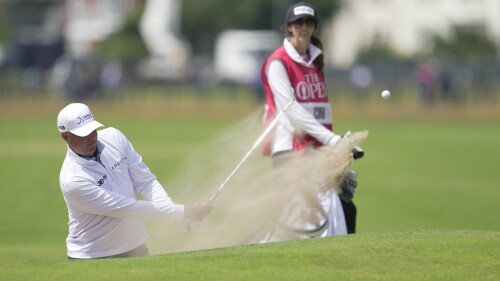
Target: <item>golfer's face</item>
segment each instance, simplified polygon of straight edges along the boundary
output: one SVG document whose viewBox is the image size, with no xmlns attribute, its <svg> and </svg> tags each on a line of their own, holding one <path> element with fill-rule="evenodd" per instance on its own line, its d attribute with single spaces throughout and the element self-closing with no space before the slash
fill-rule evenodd
<svg viewBox="0 0 500 281">
<path fill-rule="evenodd" d="M 66 136 L 63 136 L 69 147 L 76 153 L 81 156 L 93 156 L 96 150 L 97 138 L 97 131 L 95 130 L 87 136 L 83 137 L 80 137 L 71 133 L 66 133 Z"/>
</svg>

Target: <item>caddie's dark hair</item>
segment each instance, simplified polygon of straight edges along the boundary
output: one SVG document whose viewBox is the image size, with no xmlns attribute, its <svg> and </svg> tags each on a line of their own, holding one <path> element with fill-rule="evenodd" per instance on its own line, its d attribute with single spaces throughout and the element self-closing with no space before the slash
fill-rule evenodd
<svg viewBox="0 0 500 281">
<path fill-rule="evenodd" d="M 324 54 L 323 52 L 315 59 L 314 63 L 319 73 L 323 72 L 324 68 Z M 323 51 L 323 46 L 322 42 L 319 38 L 314 35 L 313 35 L 311 39 L 311 43 Z"/>
</svg>

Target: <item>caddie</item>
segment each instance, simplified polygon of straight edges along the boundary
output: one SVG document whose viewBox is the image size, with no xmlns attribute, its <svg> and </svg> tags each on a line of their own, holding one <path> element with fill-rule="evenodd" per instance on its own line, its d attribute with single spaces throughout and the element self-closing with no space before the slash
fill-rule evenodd
<svg viewBox="0 0 500 281">
<path fill-rule="evenodd" d="M 320 21 L 318 13 L 314 5 L 306 2 L 299 2 L 291 5 L 286 12 L 285 21 L 282 27 L 284 37 L 283 42 L 264 62 L 261 69 L 261 80 L 266 93 L 266 99 L 264 119 L 266 127 L 277 113 L 282 111 L 284 107 L 291 99 L 295 100 L 292 104 L 262 147 L 262 154 L 271 156 L 273 167 L 279 169 L 287 165 L 291 159 L 301 158 L 304 150 L 317 149 L 323 146 L 336 146 L 343 138 L 333 130 L 333 116 L 326 84 L 324 70 L 325 66 L 323 44 L 317 33 Z M 357 182 L 354 173 L 349 173 L 351 181 L 342 184 L 342 190 L 349 188 L 350 196 L 339 197 L 338 192 L 318 192 L 312 196 L 316 200 L 304 200 L 304 194 L 297 194 L 297 198 L 292 200 L 277 224 L 280 230 L 284 228 L 293 229 L 297 237 L 313 237 L 337 235 L 342 235 L 355 232 L 356 216 L 356 207 L 351 199 Z M 274 235 L 266 241 L 272 241 L 288 239 L 288 235 Z M 300 207 L 303 201 L 316 201 L 310 209 Z M 353 151 L 353 158 L 360 158 L 364 152 L 358 148 Z M 307 220 L 311 217 L 318 217 L 313 225 Z M 298 215 L 301 213 L 313 213 L 314 215 Z M 311 190 L 314 189 L 315 183 L 311 183 Z"/>
</svg>

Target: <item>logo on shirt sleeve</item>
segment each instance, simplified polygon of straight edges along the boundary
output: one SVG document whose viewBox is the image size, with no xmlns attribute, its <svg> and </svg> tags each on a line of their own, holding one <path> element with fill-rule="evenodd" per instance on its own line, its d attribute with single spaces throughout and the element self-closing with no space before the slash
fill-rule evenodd
<svg viewBox="0 0 500 281">
<path fill-rule="evenodd" d="M 107 178 L 106 174 L 105 176 L 104 174 L 103 178 L 102 178 L 97 182 L 98 186 L 102 186 Z"/>
</svg>

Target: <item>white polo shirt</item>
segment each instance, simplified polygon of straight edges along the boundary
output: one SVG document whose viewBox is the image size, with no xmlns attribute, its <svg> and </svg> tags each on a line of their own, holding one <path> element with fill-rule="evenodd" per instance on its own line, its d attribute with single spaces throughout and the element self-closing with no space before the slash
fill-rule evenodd
<svg viewBox="0 0 500 281">
<path fill-rule="evenodd" d="M 80 157 L 69 148 L 60 173 L 60 186 L 68 209 L 69 221 L 69 233 L 66 240 L 67 244 L 68 256 L 75 258 L 96 258 L 120 254 L 136 248 L 146 242 L 148 235 L 142 220 L 155 219 L 177 222 L 182 220 L 184 209 L 183 205 L 175 204 L 167 194 L 155 176 L 143 162 L 141 157 L 134 149 L 126 137 L 119 130 L 112 128 L 108 128 L 98 131 L 97 147 L 98 153 L 97 158 L 89 159 Z M 140 194 L 143 200 L 137 200 L 136 192 Z"/>
</svg>

